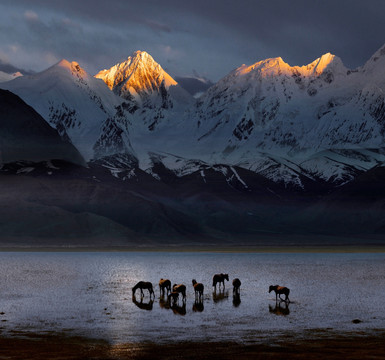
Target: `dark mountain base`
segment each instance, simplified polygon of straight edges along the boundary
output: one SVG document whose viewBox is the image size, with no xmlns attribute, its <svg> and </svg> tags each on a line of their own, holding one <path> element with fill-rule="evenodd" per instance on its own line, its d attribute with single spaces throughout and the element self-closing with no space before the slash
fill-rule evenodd
<svg viewBox="0 0 385 360">
<path fill-rule="evenodd" d="M 23 247 L 28 246 L 51 247 L 86 247 L 147 248 L 184 246 L 192 248 L 226 246 L 234 247 L 261 246 L 282 246 L 385 245 L 385 168 L 376 168 L 364 174 L 349 184 L 333 190 L 322 187 L 302 193 L 295 189 L 286 189 L 250 171 L 238 169 L 239 174 L 248 184 L 247 188 L 220 176 L 218 172 L 206 170 L 205 181 L 196 173 L 179 178 L 172 174 L 162 173 L 162 181 L 156 180 L 150 175 L 136 168 L 124 180 L 114 176 L 104 167 L 96 163 L 91 163 L 88 168 L 57 160 L 46 162 L 21 162 L 4 164 L 0 171 L 0 247 Z"/>
</svg>

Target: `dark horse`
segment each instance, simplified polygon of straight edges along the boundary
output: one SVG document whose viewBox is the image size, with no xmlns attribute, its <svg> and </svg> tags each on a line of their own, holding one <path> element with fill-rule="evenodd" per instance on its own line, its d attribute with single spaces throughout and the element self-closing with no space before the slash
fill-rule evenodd
<svg viewBox="0 0 385 360">
<path fill-rule="evenodd" d="M 186 298 L 186 286 L 182 284 L 174 284 L 172 290 L 174 291 L 172 292 L 177 292 L 182 294 L 183 300 L 184 302 Z"/>
<path fill-rule="evenodd" d="M 224 274 L 223 273 L 219 274 L 215 274 L 213 277 L 213 284 L 212 286 L 216 288 L 216 284 L 219 283 L 219 288 L 221 283 L 223 284 L 223 288 L 224 290 L 225 286 L 224 280 L 227 279 L 225 280 L 229 281 L 228 274 Z"/>
<path fill-rule="evenodd" d="M 170 280 L 161 278 L 159 282 L 160 294 L 161 292 L 164 296 L 165 288 L 167 291 L 167 296 L 170 291 L 171 293 L 171 282 Z"/>
<path fill-rule="evenodd" d="M 239 296 L 240 291 L 241 281 L 237 278 L 235 278 L 232 283 L 233 285 L 233 294 L 238 294 Z"/>
<path fill-rule="evenodd" d="M 132 295 L 134 296 L 137 289 L 140 289 L 141 293 L 141 296 L 144 296 L 143 291 L 145 289 L 147 289 L 149 291 L 150 297 L 153 295 L 155 296 L 153 289 L 152 283 L 150 282 L 139 281 L 132 289 Z"/>
<path fill-rule="evenodd" d="M 290 291 L 291 290 L 286 287 L 281 286 L 277 285 L 273 286 L 274 285 L 270 285 L 269 290 L 269 294 L 271 291 L 275 291 L 276 297 L 276 301 L 278 301 L 278 295 L 280 299 L 286 302 L 290 302 L 289 297 Z M 281 298 L 281 294 L 283 294 L 285 295 L 285 299 L 283 299 Z"/>
<path fill-rule="evenodd" d="M 204 289 L 204 285 L 201 283 L 197 283 L 195 279 L 193 279 L 192 282 L 194 288 L 195 296 L 196 299 L 198 294 L 198 297 L 200 300 L 203 296 Z"/>
</svg>

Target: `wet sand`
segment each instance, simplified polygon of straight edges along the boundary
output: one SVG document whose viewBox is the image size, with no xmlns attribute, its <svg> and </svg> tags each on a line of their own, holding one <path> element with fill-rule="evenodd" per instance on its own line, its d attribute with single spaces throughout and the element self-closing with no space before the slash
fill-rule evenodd
<svg viewBox="0 0 385 360">
<path fill-rule="evenodd" d="M 258 343 L 248 344 L 243 344 L 232 342 L 188 342 L 168 344 L 146 343 L 128 343 L 113 345 L 104 341 L 79 337 L 72 337 L 60 334 L 52 334 L 16 333 L 12 336 L 0 336 L 0 359 L 61 360 L 74 359 L 116 360 L 135 359 L 233 359 L 241 360 L 246 359 L 375 359 L 385 359 L 385 330 L 378 330 L 368 334 L 361 332 L 353 332 L 343 333 L 324 330 L 311 330 L 300 335 L 287 333 L 273 340 L 267 338 L 261 339 Z"/>
</svg>

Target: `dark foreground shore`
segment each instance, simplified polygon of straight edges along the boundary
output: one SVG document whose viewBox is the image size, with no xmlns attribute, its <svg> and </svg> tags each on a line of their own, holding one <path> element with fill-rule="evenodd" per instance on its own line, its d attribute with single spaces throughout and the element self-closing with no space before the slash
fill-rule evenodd
<svg viewBox="0 0 385 360">
<path fill-rule="evenodd" d="M 64 335 L 20 334 L 13 336 L 0 336 L 0 359 L 27 359 L 31 360 L 44 359 L 56 360 L 79 359 L 111 360 L 128 359 L 233 359 L 239 360 L 246 359 L 374 359 L 385 359 L 385 330 L 379 330 L 369 334 L 359 332 L 339 333 L 334 333 L 324 330 L 312 330 L 300 336 L 287 334 L 270 341 L 266 338 L 255 344 L 243 344 L 232 342 L 187 342 L 171 344 L 141 343 L 128 343 L 116 345 L 112 345 L 104 341 L 77 337 L 69 337 Z"/>
</svg>

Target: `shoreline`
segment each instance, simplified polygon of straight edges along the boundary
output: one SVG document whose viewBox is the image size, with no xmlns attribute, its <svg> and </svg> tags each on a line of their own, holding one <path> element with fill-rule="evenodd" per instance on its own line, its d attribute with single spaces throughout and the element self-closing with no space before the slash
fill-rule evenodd
<svg viewBox="0 0 385 360">
<path fill-rule="evenodd" d="M 301 333 L 294 333 L 287 332 L 278 337 L 271 338 L 265 337 L 261 341 L 245 343 L 220 341 L 216 342 L 202 342 L 186 341 L 178 343 L 161 343 L 151 342 L 111 344 L 104 340 L 93 339 L 52 333 L 43 334 L 18 332 L 13 336 L 0 336 L 0 354 L 3 359 L 28 359 L 32 360 L 43 359 L 94 359 L 115 360 L 138 359 L 236 359 L 308 359 L 363 359 L 368 358 L 385 359 L 385 329 L 379 329 L 368 332 L 359 331 L 341 332 L 324 329 L 314 329 L 312 330 L 305 330 Z"/>
<path fill-rule="evenodd" d="M 176 246 L 170 245 L 170 246 L 126 247 L 99 247 L 65 246 L 56 246 L 52 247 L 44 246 L 37 246 L 33 247 L 29 246 L 8 246 L 0 247 L 0 252 L 140 252 L 185 252 L 208 253 L 385 253 L 385 245 L 331 245 L 310 245 L 306 246 L 294 245 L 293 246 L 287 245 L 281 246 L 277 245 L 265 246 L 252 245 L 238 246 Z"/>
</svg>

